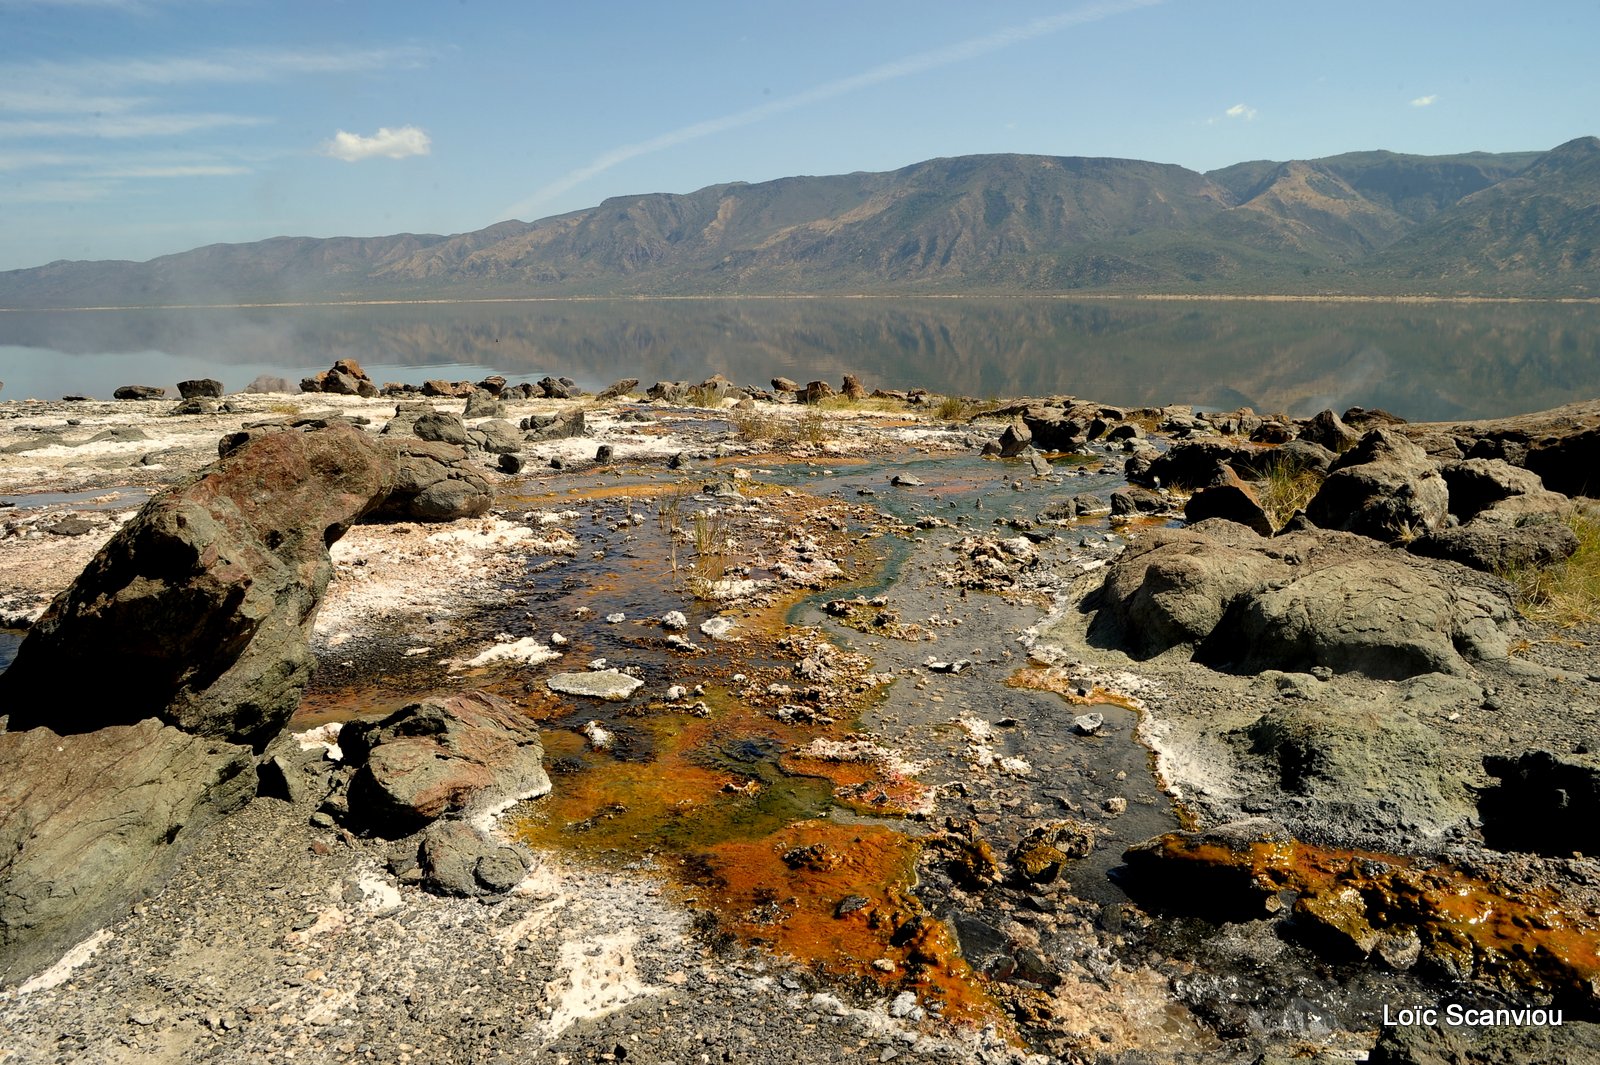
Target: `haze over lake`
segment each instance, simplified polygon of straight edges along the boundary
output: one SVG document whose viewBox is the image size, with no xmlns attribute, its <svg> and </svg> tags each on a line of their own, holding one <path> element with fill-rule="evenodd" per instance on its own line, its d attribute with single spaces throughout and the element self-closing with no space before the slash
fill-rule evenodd
<svg viewBox="0 0 1600 1065">
<path fill-rule="evenodd" d="M 0 399 L 56 399 L 73 392 L 103 398 L 124 383 L 166 385 L 188 377 L 216 377 L 232 392 L 264 373 L 297 381 L 343 357 L 356 357 L 376 380 L 419 383 L 426 378 L 570 376 L 589 389 L 626 377 L 699 381 L 714 372 L 763 387 L 774 374 L 804 380 L 857 373 L 869 387 L 916 388 L 983 398 L 1064 393 L 1124 405 L 1181 403 L 1308 415 L 1324 408 L 1381 407 L 1414 420 L 1502 416 L 1547 408 L 1600 392 L 1600 304 L 1077 300 L 1038 298 L 767 299 L 598 300 L 104 311 L 0 312 Z"/>
</svg>

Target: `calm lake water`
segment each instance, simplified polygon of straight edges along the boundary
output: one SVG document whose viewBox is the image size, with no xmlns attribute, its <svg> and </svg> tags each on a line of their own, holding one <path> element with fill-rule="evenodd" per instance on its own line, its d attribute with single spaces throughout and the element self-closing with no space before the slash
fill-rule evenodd
<svg viewBox="0 0 1600 1065">
<path fill-rule="evenodd" d="M 959 298 L 828 299 L 576 300 L 476 304 L 0 313 L 0 399 L 51 398 L 75 392 L 104 398 L 122 384 L 172 385 L 181 378 L 208 376 L 236 391 L 261 373 L 298 380 L 342 357 L 355 357 L 378 382 L 503 375 L 516 380 L 564 374 L 593 389 L 621 378 L 698 380 L 718 371 L 741 383 L 765 384 L 775 374 L 803 381 L 856 372 L 869 387 L 922 387 L 981 398 L 1062 393 L 1126 405 L 1181 403 L 1307 415 L 1325 407 L 1381 407 L 1415 420 L 1515 414 L 1600 395 L 1600 305 L 1308 303 Z"/>
</svg>

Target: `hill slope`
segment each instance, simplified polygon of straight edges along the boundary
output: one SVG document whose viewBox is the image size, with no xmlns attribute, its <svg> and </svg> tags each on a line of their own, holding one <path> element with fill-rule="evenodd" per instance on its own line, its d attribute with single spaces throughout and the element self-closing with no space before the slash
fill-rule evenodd
<svg viewBox="0 0 1600 1065">
<path fill-rule="evenodd" d="M 472 233 L 361 238 L 281 238 L 249 244 L 214 245 L 145 262 L 67 262 L 0 274 L 0 306 L 105 306 L 347 299 L 588 294 L 678 294 L 1140 290 L 1197 292 L 1442 292 L 1600 294 L 1600 141 L 1583 137 L 1549 152 L 1430 157 L 1368 151 L 1306 161 L 1255 161 L 1204 174 L 1167 164 L 1115 159 L 1003 155 L 934 159 L 894 171 L 715 185 L 692 193 L 617 197 L 594 208 L 532 222 L 507 221 Z"/>
</svg>

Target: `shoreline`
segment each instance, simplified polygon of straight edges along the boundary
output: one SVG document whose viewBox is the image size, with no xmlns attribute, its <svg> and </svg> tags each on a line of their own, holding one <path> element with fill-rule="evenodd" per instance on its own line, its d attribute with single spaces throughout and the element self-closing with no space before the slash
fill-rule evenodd
<svg viewBox="0 0 1600 1065">
<path fill-rule="evenodd" d="M 771 294 L 680 294 L 457 297 L 238 302 L 233 303 L 124 305 L 52 307 L 0 307 L 0 314 L 55 313 L 100 313 L 134 311 L 286 309 L 308 309 L 326 307 L 487 305 L 538 303 L 808 301 L 861 301 L 894 300 L 981 301 L 1038 300 L 1064 302 L 1129 301 L 1133 302 L 1344 303 L 1485 305 L 1500 304 L 1600 305 L 1600 296 L 1493 296 L 1412 294 L 1384 295 L 1326 294 L 1232 294 L 1032 292 L 1028 293 L 813 293 Z"/>
</svg>

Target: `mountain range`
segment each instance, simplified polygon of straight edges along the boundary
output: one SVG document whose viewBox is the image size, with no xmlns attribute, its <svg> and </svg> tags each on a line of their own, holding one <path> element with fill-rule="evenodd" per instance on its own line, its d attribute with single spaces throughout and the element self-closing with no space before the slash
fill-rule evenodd
<svg viewBox="0 0 1600 1065">
<path fill-rule="evenodd" d="M 1310 160 L 1245 162 L 1203 174 L 1170 164 L 1103 158 L 989 155 L 928 160 L 895 171 L 716 185 L 687 194 L 649 194 L 609 198 L 596 207 L 527 223 L 508 220 L 471 233 L 360 238 L 277 238 L 253 243 L 212 245 L 147 261 L 65 261 L 0 273 L 0 307 L 103 306 L 567 295 L 891 294 L 1117 292 L 1220 294 L 1383 294 L 1600 297 L 1600 138 L 1582 137 L 1545 152 L 1419 156 L 1375 150 Z"/>
</svg>

